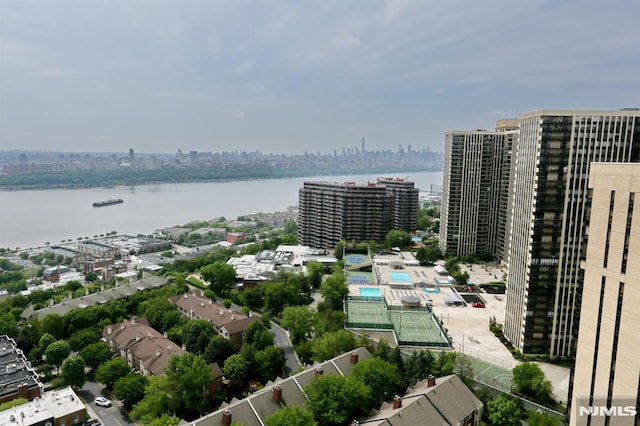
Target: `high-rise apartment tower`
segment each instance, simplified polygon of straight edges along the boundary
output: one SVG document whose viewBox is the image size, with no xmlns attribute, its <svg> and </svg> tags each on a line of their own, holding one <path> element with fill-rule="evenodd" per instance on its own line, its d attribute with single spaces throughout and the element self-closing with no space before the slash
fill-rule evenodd
<svg viewBox="0 0 640 426">
<path fill-rule="evenodd" d="M 484 253 L 503 259 L 505 251 L 505 238 L 508 219 L 508 201 L 512 147 L 518 133 L 509 127 L 492 132 L 483 130 L 469 131 L 450 131 L 445 134 L 445 160 L 443 178 L 443 189 L 440 226 L 440 247 L 445 253 L 455 256 L 474 255 Z M 508 122 L 513 125 L 512 120 Z"/>
<path fill-rule="evenodd" d="M 638 359 L 640 344 L 637 328 L 640 323 L 640 310 L 637 305 L 640 295 L 640 263 L 636 260 L 640 251 L 640 164 L 592 163 L 590 173 L 589 187 L 592 192 L 586 258 L 582 264 L 584 279 L 575 364 L 572 374 L 570 417 L 570 425 L 635 425 L 639 417 L 630 412 L 640 406 L 640 363 Z M 607 417 L 602 408 L 615 410 Z"/>
<path fill-rule="evenodd" d="M 640 161 L 640 110 L 604 111 L 557 111 L 545 110 L 520 115 L 519 139 L 514 154 L 514 172 L 511 189 L 507 292 L 504 331 L 506 338 L 521 352 L 531 354 L 549 354 L 553 356 L 570 356 L 574 351 L 582 281 L 580 265 L 586 249 L 588 192 L 587 185 L 591 162 L 607 162 L 624 163 Z"/>
<path fill-rule="evenodd" d="M 390 230 L 401 229 L 410 232 L 415 230 L 418 205 L 418 192 L 413 183 L 402 179 L 394 179 L 380 178 L 378 182 L 359 185 L 352 182 L 339 183 L 331 182 L 305 182 L 299 193 L 298 235 L 300 244 L 320 248 L 334 248 L 340 240 L 355 241 L 383 241 Z"/>
</svg>

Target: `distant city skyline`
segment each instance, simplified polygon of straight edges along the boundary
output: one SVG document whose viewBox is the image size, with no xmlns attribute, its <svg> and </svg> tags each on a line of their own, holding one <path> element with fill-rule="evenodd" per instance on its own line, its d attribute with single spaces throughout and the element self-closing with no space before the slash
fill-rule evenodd
<svg viewBox="0 0 640 426">
<path fill-rule="evenodd" d="M 593 0 L 507 2 L 503 0 L 444 2 L 409 1 L 237 2 L 214 1 L 210 2 L 90 2 L 63 0 L 55 2 L 0 2 L 0 150 L 83 152 L 127 152 L 132 146 L 136 153 L 251 151 L 298 154 L 332 151 L 359 146 L 365 136 L 367 150 L 395 149 L 399 146 L 442 151 L 445 131 L 467 128 L 493 129 L 496 119 L 541 109 L 614 109 L 639 106 L 640 92 L 640 32 L 637 28 L 640 4 L 633 0 L 615 0 L 606 4 Z"/>
</svg>

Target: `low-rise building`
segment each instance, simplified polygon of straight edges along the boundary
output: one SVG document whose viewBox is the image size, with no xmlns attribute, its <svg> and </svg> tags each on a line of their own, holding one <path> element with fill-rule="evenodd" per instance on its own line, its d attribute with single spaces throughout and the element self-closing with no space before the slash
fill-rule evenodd
<svg viewBox="0 0 640 426">
<path fill-rule="evenodd" d="M 479 426 L 482 414 L 483 404 L 463 382 L 457 375 L 449 375 L 437 379 L 432 376 L 408 389 L 404 396 L 396 396 L 391 403 L 384 402 L 377 414 L 353 424 L 372 426 L 412 426 L 425 423 L 425 419 L 430 419 L 428 424 L 441 425 Z"/>
<path fill-rule="evenodd" d="M 234 399 L 228 403 L 223 403 L 218 410 L 190 423 L 189 426 L 218 426 L 224 425 L 229 426 L 234 421 L 246 426 L 263 426 L 266 418 L 288 405 L 303 405 L 307 403 L 307 399 L 304 390 L 318 374 L 337 374 L 347 377 L 352 371 L 354 366 L 360 361 L 367 359 L 370 355 L 366 348 L 359 348 L 351 352 L 343 354 L 327 361 L 309 366 L 306 370 L 284 379 L 278 378 L 273 382 L 268 382 L 264 388 L 255 392 L 248 397 L 241 400 Z"/>
<path fill-rule="evenodd" d="M 32 368 L 21 350 L 17 346 L 15 341 L 10 337 L 3 334 L 0 338 L 0 404 L 20 397 L 31 400 L 42 395 L 43 390 L 43 386 L 40 382 L 37 374 Z"/>
<path fill-rule="evenodd" d="M 184 349 L 150 326 L 145 318 L 138 318 L 116 324 L 108 325 L 102 329 L 102 335 L 111 348 L 113 352 L 125 360 L 131 367 L 146 376 L 155 375 L 162 375 L 172 355 L 180 355 L 184 353 Z"/>
<path fill-rule="evenodd" d="M 183 315 L 191 319 L 201 319 L 209 321 L 214 327 L 217 333 L 229 341 L 235 348 L 239 348 L 242 344 L 246 331 L 250 324 L 260 320 L 255 316 L 247 316 L 243 314 L 224 307 L 203 296 L 196 293 L 186 294 L 173 296 L 169 299 Z"/>
<path fill-rule="evenodd" d="M 86 419 L 86 407 L 72 389 L 70 386 L 66 388 L 51 391 L 29 402 L 0 412 L 0 425 L 13 426 L 67 426 L 83 424 Z"/>
</svg>

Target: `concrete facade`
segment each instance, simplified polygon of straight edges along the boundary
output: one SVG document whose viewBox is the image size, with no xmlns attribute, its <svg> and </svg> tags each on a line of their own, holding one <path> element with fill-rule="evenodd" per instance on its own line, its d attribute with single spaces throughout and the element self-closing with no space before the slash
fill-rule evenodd
<svg viewBox="0 0 640 426">
<path fill-rule="evenodd" d="M 584 281 L 576 358 L 574 371 L 570 411 L 570 425 L 637 425 L 637 416 L 616 415 L 609 417 L 601 415 L 586 416 L 581 410 L 589 406 L 623 407 L 636 407 L 640 397 L 640 363 L 637 358 L 640 351 L 640 340 L 637 334 L 637 326 L 640 322 L 640 311 L 636 305 L 640 297 L 640 266 L 635 257 L 640 251 L 640 198 L 636 196 L 640 191 L 640 164 L 617 164 L 595 163 L 591 165 L 589 185 L 592 192 L 588 242 L 586 252 L 586 259 L 582 262 Z"/>
</svg>

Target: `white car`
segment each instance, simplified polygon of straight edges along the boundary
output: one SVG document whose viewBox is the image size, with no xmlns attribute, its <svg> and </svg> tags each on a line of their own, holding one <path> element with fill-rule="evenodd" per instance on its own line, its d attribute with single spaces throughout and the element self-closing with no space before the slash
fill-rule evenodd
<svg viewBox="0 0 640 426">
<path fill-rule="evenodd" d="M 112 404 L 112 403 L 109 399 L 102 397 L 97 397 L 95 400 L 95 404 L 98 406 L 106 407 L 110 407 Z"/>
</svg>

